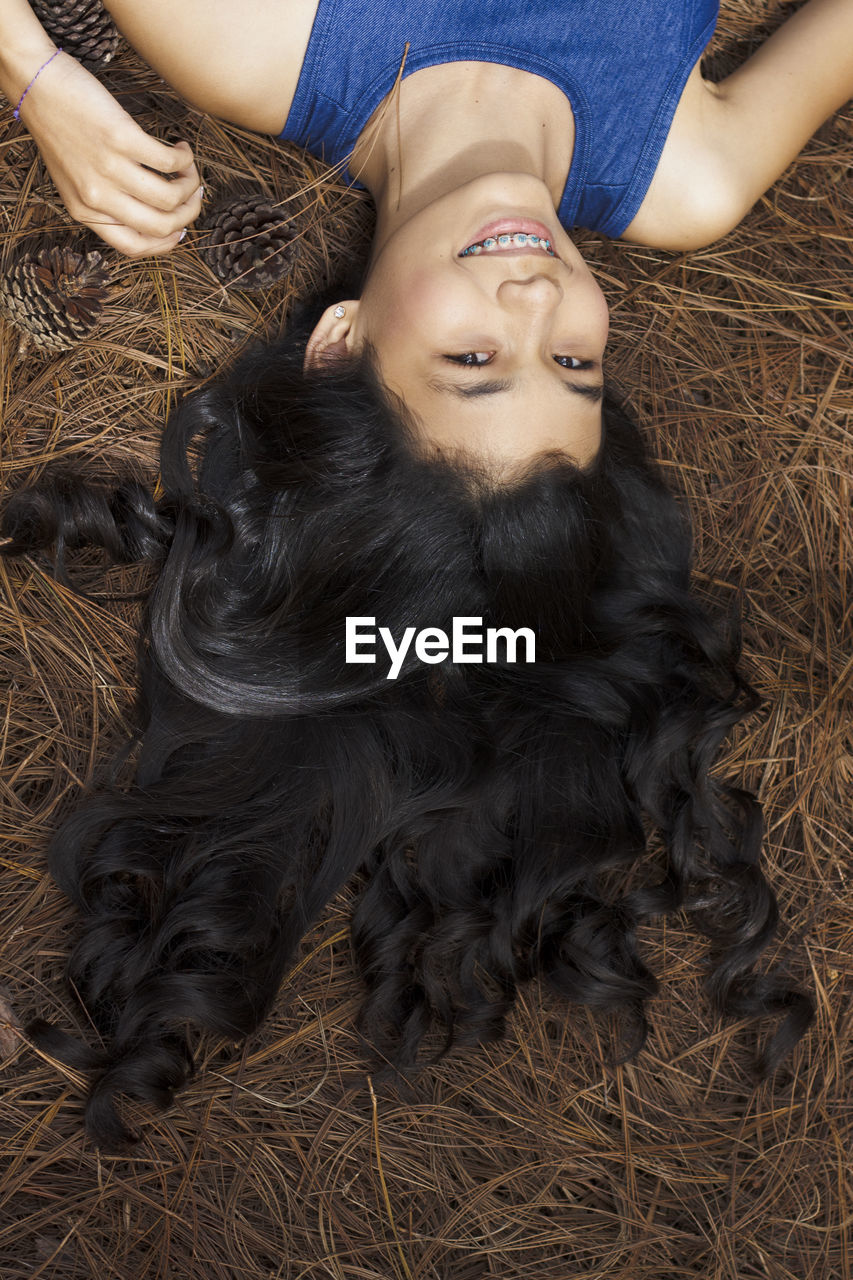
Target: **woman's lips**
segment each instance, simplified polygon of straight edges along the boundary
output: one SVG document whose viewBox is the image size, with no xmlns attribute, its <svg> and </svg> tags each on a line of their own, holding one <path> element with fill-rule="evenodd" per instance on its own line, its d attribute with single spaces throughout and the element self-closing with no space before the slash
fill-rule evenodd
<svg viewBox="0 0 853 1280">
<path fill-rule="evenodd" d="M 542 240 L 548 241 L 550 248 L 550 256 L 558 257 L 554 248 L 554 238 L 549 228 L 537 220 L 511 217 L 495 220 L 480 228 L 461 250 L 460 257 L 466 251 L 488 239 L 496 239 L 501 236 L 511 236 L 517 234 L 523 234 L 535 236 Z M 501 253 L 538 252 L 547 253 L 547 251 L 531 245 L 520 250 L 517 246 L 510 245 L 504 248 L 491 251 Z"/>
</svg>

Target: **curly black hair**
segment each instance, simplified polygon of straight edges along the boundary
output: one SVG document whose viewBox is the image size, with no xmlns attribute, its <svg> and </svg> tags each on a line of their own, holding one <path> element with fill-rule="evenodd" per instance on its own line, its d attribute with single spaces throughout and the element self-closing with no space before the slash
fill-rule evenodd
<svg viewBox="0 0 853 1280">
<path fill-rule="evenodd" d="M 366 362 L 304 375 L 305 333 L 247 355 L 221 383 L 190 396 L 171 418 L 163 437 L 160 497 L 134 481 L 111 491 L 57 477 L 13 496 L 2 513 L 7 555 L 81 544 L 101 544 L 116 561 L 151 560 L 160 568 L 145 613 L 140 649 L 139 756 L 134 782 L 84 794 L 52 842 L 49 867 L 82 916 L 82 935 L 69 962 L 71 980 L 108 1047 L 94 1051 L 41 1022 L 30 1029 L 40 1044 L 95 1074 L 87 1107 L 88 1132 L 104 1147 L 116 1149 L 134 1138 L 116 1104 L 126 1094 L 165 1108 L 192 1071 L 192 1028 L 243 1038 L 266 1016 L 302 937 L 335 893 L 360 871 L 363 885 L 352 920 L 352 939 L 365 990 L 360 1026 L 367 1045 L 401 1069 L 501 1034 L 519 984 L 538 974 L 573 1003 L 624 1009 L 645 1038 L 644 1004 L 657 987 L 635 941 L 639 923 L 686 905 L 711 945 L 707 987 L 718 1011 L 741 1016 L 785 1014 L 763 1054 L 763 1070 L 773 1070 L 811 1019 L 811 1001 L 779 976 L 752 973 L 777 924 L 777 902 L 759 867 L 762 826 L 757 801 L 709 773 L 722 740 L 755 699 L 737 670 L 737 643 L 690 594 L 690 530 L 626 414 L 607 397 L 601 455 L 586 471 L 548 454 L 508 486 L 469 464 L 424 458 Z M 371 616 L 397 636 L 407 627 L 450 629 L 458 615 L 481 618 L 485 627 L 533 628 L 536 662 L 424 663 L 410 650 L 395 681 L 384 666 L 345 662 L 346 617 Z M 602 873 L 636 862 L 652 823 L 661 834 L 668 862 L 661 882 L 620 894 L 602 888 Z"/>
</svg>

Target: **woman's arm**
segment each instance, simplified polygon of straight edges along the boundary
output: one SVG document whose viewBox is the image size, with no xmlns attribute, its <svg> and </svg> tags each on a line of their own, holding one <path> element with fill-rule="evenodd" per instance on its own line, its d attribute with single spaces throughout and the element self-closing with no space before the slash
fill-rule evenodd
<svg viewBox="0 0 853 1280">
<path fill-rule="evenodd" d="M 663 248 L 684 249 L 702 247 L 733 229 L 767 188 L 781 175 L 822 122 L 853 97 L 853 0 L 809 0 L 739 68 L 716 86 L 702 81 L 697 67 L 692 73 L 680 103 L 656 173 L 640 211 L 625 233 L 626 239 Z"/>
<path fill-rule="evenodd" d="M 49 59 L 57 51 L 25 0 L 0 0 L 0 89 L 13 108 L 20 103 L 20 117 L 33 136 L 58 191 L 72 217 L 97 232 L 107 243 L 132 257 L 168 251 L 178 242 L 185 227 L 199 215 L 201 197 L 199 176 L 188 144 L 182 141 L 172 148 L 147 135 L 88 71 L 65 53 Z"/>
<path fill-rule="evenodd" d="M 187 100 L 203 111 L 261 133 L 278 134 L 285 126 L 317 8 L 317 0 L 244 0 L 236 7 L 232 0 L 105 0 L 106 7 L 120 31 L 148 63 Z"/>
</svg>

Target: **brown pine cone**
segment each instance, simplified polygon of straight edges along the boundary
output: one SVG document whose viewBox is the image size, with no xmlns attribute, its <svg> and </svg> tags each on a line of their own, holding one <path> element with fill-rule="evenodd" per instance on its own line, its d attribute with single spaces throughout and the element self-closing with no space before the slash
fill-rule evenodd
<svg viewBox="0 0 853 1280">
<path fill-rule="evenodd" d="M 299 254 L 298 233 L 291 215 L 281 208 L 273 206 L 262 193 L 250 195 L 233 196 L 217 205 L 198 225 L 206 234 L 199 246 L 203 259 L 223 284 L 242 290 L 259 290 L 267 288 L 285 276 L 292 268 Z"/>
<path fill-rule="evenodd" d="M 71 348 L 93 330 L 114 290 L 100 253 L 96 251 L 80 254 L 66 247 L 55 246 L 18 258 L 0 279 L 0 311 L 27 336 L 40 351 L 48 355 Z"/>
<path fill-rule="evenodd" d="M 98 0 L 30 0 L 31 7 L 50 37 L 66 52 L 90 69 L 109 64 L 122 39 L 109 14 Z"/>
</svg>

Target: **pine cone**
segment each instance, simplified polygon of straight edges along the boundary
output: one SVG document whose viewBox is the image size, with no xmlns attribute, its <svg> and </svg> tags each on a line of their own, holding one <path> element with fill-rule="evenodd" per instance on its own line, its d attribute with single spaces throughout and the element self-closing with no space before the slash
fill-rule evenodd
<svg viewBox="0 0 853 1280">
<path fill-rule="evenodd" d="M 199 245 L 203 259 L 222 283 L 243 290 L 259 290 L 267 288 L 282 278 L 291 270 L 300 252 L 293 219 L 280 208 L 273 206 L 264 195 L 258 193 L 229 199 L 216 206 L 198 225 L 208 233 Z"/>
<path fill-rule="evenodd" d="M 105 65 L 111 61 L 121 41 L 121 37 L 110 16 L 99 0 L 30 0 L 31 7 L 50 37 L 66 52 L 90 69 Z"/>
<path fill-rule="evenodd" d="M 19 258 L 0 279 L 0 309 L 14 325 L 22 329 L 40 351 L 49 354 L 69 349 L 89 334 L 98 322 L 104 307 L 114 292 L 100 252 L 92 251 L 83 255 L 65 247 L 56 246 Z"/>
</svg>

